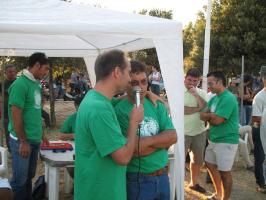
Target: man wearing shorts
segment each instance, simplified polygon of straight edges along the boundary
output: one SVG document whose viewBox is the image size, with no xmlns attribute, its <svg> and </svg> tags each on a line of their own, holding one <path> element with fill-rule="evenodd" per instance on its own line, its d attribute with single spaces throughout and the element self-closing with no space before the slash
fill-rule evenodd
<svg viewBox="0 0 266 200">
<path fill-rule="evenodd" d="M 209 112 L 201 113 L 201 119 L 210 123 L 210 142 L 206 150 L 205 156 L 205 160 L 207 168 L 210 174 L 215 187 L 216 193 L 206 199 L 217 199 L 228 200 L 230 196 L 233 182 L 231 173 L 231 169 L 233 165 L 235 156 L 238 146 L 239 137 L 238 130 L 238 106 L 237 101 L 235 96 L 225 88 L 226 82 L 225 75 L 221 72 L 217 71 L 215 72 L 211 72 L 207 75 L 208 81 L 208 85 L 212 93 L 217 94 L 208 103 Z"/>
<path fill-rule="evenodd" d="M 200 169 L 204 161 L 204 154 L 206 142 L 205 122 L 200 119 L 200 111 L 206 107 L 208 98 L 206 92 L 197 87 L 199 82 L 200 74 L 197 68 L 192 68 L 187 72 L 184 83 L 185 85 L 184 99 L 185 129 L 185 153 L 189 152 L 190 158 L 190 175 L 191 179 L 190 181 L 189 188 L 195 191 L 202 193 L 206 193 L 206 190 L 198 184 L 198 177 L 200 173 Z"/>
</svg>

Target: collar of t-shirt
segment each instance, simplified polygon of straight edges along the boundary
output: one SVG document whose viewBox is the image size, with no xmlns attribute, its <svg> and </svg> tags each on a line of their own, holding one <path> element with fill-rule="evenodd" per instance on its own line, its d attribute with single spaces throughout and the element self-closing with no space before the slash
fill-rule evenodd
<svg viewBox="0 0 266 200">
<path fill-rule="evenodd" d="M 28 69 L 24 69 L 22 73 L 24 75 L 29 79 L 35 82 L 39 82 L 39 80 L 35 79 L 33 75 Z"/>
</svg>

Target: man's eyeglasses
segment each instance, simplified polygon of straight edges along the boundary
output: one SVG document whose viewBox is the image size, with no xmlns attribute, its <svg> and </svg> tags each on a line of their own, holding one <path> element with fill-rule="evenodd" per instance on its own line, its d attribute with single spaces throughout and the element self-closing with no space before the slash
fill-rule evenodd
<svg viewBox="0 0 266 200">
<path fill-rule="evenodd" d="M 148 82 L 147 79 L 143 79 L 139 81 L 135 80 L 131 80 L 130 84 L 131 82 L 131 86 L 136 86 L 143 85 L 147 85 Z"/>
<path fill-rule="evenodd" d="M 210 87 L 211 87 L 215 84 L 217 84 L 218 80 L 214 81 L 216 82 L 207 82 L 207 86 Z"/>
</svg>

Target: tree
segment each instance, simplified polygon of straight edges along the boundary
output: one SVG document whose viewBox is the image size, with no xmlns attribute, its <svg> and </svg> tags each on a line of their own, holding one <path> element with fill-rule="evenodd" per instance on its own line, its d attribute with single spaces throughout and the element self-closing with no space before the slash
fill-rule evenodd
<svg viewBox="0 0 266 200">
<path fill-rule="evenodd" d="M 160 67 L 158 59 L 156 49 L 154 48 L 150 48 L 152 49 L 148 49 L 137 51 L 130 53 L 129 54 L 130 57 L 137 60 L 141 61 L 149 65 L 152 65 Z M 139 11 L 139 14 L 146 15 L 163 18 L 170 19 L 172 19 L 173 15 L 172 10 L 166 11 L 167 10 L 163 10 L 153 9 L 149 11 L 146 9 L 141 9 L 143 10 Z"/>
<path fill-rule="evenodd" d="M 229 75 L 235 75 L 241 73 L 241 56 L 245 55 L 245 69 L 246 73 L 253 73 L 254 71 L 258 72 L 261 65 L 266 63 L 265 53 L 266 51 L 266 2 L 257 0 L 244 0 L 240 2 L 236 0 L 213 0 L 212 8 L 211 27 L 210 65 L 210 70 L 220 69 Z M 203 48 L 202 42 L 205 36 L 203 36 L 205 27 L 205 18 L 204 13 L 206 13 L 206 8 L 203 8 L 202 15 L 199 15 L 193 27 L 185 28 L 184 32 L 191 33 L 191 36 L 184 37 L 184 44 L 191 43 L 191 38 L 193 38 L 193 44 L 189 52 L 184 52 L 186 62 L 190 64 L 194 67 L 202 68 Z"/>
</svg>

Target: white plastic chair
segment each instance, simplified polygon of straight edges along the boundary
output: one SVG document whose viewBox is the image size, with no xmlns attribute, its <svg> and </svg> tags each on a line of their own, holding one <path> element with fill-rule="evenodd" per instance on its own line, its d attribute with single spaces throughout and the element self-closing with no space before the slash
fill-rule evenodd
<svg viewBox="0 0 266 200">
<path fill-rule="evenodd" d="M 1 147 L 0 145 L 1 162 L 2 160 L 0 167 L 0 174 L 4 174 L 7 173 L 7 159 L 8 161 L 7 156 L 7 148 Z"/>
<path fill-rule="evenodd" d="M 239 144 L 242 144 L 244 144 L 246 149 L 248 149 L 247 144 L 248 146 L 248 133 L 245 133 L 245 135 L 243 139 L 240 137 L 239 138 Z M 240 149 L 240 145 L 238 147 L 238 149 L 235 157 L 235 161 L 238 162 L 239 161 L 239 157 L 240 151 L 239 153 Z"/>
</svg>

